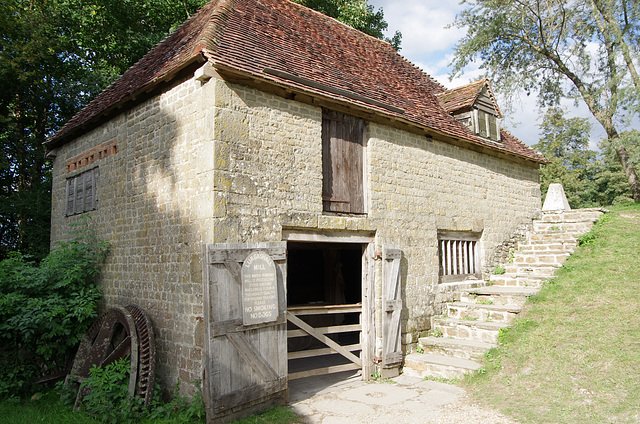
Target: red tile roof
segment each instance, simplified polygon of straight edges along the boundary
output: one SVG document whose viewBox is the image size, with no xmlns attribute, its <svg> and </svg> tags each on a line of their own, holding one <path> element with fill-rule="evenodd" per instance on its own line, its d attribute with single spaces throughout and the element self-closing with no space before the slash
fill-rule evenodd
<svg viewBox="0 0 640 424">
<path fill-rule="evenodd" d="M 544 158 L 515 138 L 510 143 L 495 143 L 477 136 L 455 120 L 442 106 L 435 96 L 446 92 L 445 88 L 396 52 L 388 43 L 366 35 L 322 14 L 287 0 L 212 0 L 108 87 L 48 140 L 49 149 L 61 144 L 80 134 L 103 116 L 107 116 L 124 103 L 172 76 L 187 65 L 205 57 L 217 68 L 242 74 L 323 97 L 353 104 L 381 114 L 473 144 L 508 153 L 536 162 L 543 162 Z"/>
<path fill-rule="evenodd" d="M 550 163 L 544 156 L 534 149 L 530 147 L 523 142 L 508 131 L 504 129 L 500 129 L 501 141 L 498 143 L 504 145 L 510 151 L 518 153 L 523 156 L 535 159 L 537 158 L 537 161 L 542 164 Z"/>
</svg>

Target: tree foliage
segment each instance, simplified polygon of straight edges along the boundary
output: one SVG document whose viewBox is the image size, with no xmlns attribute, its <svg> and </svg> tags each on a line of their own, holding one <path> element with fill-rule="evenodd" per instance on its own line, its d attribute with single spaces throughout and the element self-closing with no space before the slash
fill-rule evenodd
<svg viewBox="0 0 640 424">
<path fill-rule="evenodd" d="M 0 3 L 0 144 L 2 151 L 0 162 L 0 259 L 7 257 L 10 251 L 17 250 L 37 259 L 43 258 L 49 251 L 51 164 L 45 157 L 44 141 L 58 129 L 95 95 L 136 61 L 175 26 L 204 3 L 200 0 L 187 0 L 168 2 L 161 0 L 7 0 Z"/>
<path fill-rule="evenodd" d="M 540 173 L 542 192 L 545 196 L 550 183 L 562 183 L 569 203 L 574 208 L 602 206 L 631 201 L 631 193 L 624 173 L 614 151 L 606 139 L 601 143 L 599 152 L 589 149 L 589 135 L 592 127 L 586 118 L 565 118 L 563 109 L 551 107 L 544 115 L 540 127 L 542 136 L 539 142 L 533 147 L 542 152 L 550 163 L 543 166 Z M 635 150 L 629 148 L 633 162 L 637 163 L 638 156 Z M 628 143 L 633 135 L 622 134 L 621 139 Z"/>
<path fill-rule="evenodd" d="M 466 0 L 467 8 L 457 16 L 456 26 L 468 28 L 467 34 L 455 48 L 454 73 L 458 73 L 475 58 L 482 59 L 482 65 L 498 88 L 506 93 L 515 93 L 522 89 L 528 94 L 537 92 L 542 105 L 556 105 L 563 96 L 581 100 L 604 129 L 624 170 L 635 200 L 640 202 L 640 184 L 626 148 L 619 140 L 619 126 L 625 114 L 636 109 L 640 100 L 640 82 L 635 65 L 638 60 L 638 43 L 640 31 L 640 7 L 637 3 L 624 0 L 512 0 Z"/>
<path fill-rule="evenodd" d="M 549 185 L 553 183 L 562 183 L 570 205 L 575 208 L 583 206 L 590 201 L 593 195 L 586 183 L 594 178 L 596 152 L 589 149 L 589 137 L 591 126 L 588 120 L 583 118 L 577 118 L 565 119 L 563 109 L 553 108 L 547 111 L 540 126 L 542 136 L 539 142 L 533 147 L 540 151 L 550 162 L 541 169 L 541 188 L 543 195 L 547 192 Z"/>
<path fill-rule="evenodd" d="M 38 265 L 28 261 L 20 253 L 14 253 L 8 258 L 0 262 L 0 359 L 0 396 L 19 393 L 38 377 L 65 364 L 75 353 L 75 349 L 81 338 L 96 317 L 101 294 L 96 282 L 100 263 L 104 260 L 108 245 L 98 240 L 85 222 L 73 233 L 74 237 L 70 242 L 61 243 Z"/>
</svg>

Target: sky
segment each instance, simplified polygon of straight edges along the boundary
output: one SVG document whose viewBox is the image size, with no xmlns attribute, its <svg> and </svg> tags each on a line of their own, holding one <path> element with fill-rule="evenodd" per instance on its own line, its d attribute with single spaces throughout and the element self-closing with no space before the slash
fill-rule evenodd
<svg viewBox="0 0 640 424">
<path fill-rule="evenodd" d="M 387 36 L 392 36 L 397 29 L 402 33 L 401 54 L 449 89 L 461 86 L 481 78 L 482 72 L 477 65 L 467 67 L 462 75 L 451 81 L 449 76 L 451 69 L 450 64 L 454 45 L 465 35 L 464 29 L 446 27 L 455 20 L 456 14 L 463 9 L 458 0 L 369 0 L 376 10 L 383 9 L 385 19 L 389 26 Z M 502 126 L 527 144 L 532 145 L 539 141 L 539 112 L 535 96 L 520 95 L 518 103 L 513 105 L 513 110 L 505 110 L 506 104 L 496 92 L 498 105 L 503 113 Z M 579 117 L 592 118 L 584 105 L 575 106 L 572 100 L 563 105 L 567 110 L 567 118 Z M 598 141 L 605 136 L 596 121 L 592 120 L 593 129 L 591 147 L 595 149 Z"/>
</svg>

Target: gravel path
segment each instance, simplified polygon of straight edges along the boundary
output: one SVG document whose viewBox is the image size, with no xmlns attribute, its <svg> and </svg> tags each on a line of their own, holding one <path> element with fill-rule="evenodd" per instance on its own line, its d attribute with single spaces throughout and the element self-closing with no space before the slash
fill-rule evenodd
<svg viewBox="0 0 640 424">
<path fill-rule="evenodd" d="M 388 382 L 362 382 L 357 375 L 303 379 L 291 382 L 290 387 L 291 407 L 309 424 L 388 424 L 518 424 L 519 422 L 490 409 L 473 404 L 468 398 L 464 389 L 451 385 L 402 375 L 393 379 L 394 383 Z"/>
</svg>

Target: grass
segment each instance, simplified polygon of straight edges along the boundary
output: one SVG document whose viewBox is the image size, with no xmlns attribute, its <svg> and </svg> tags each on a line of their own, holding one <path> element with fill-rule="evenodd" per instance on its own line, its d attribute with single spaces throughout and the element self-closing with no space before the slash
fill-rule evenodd
<svg viewBox="0 0 640 424">
<path fill-rule="evenodd" d="M 582 239 L 582 244 L 550 282 L 535 296 L 531 298 L 512 327 L 500 333 L 500 346 L 487 353 L 482 371 L 462 381 L 474 397 L 525 423 L 640 423 L 640 265 L 638 260 L 640 249 L 640 203 L 615 207 Z"/>
<path fill-rule="evenodd" d="M 275 407 L 261 414 L 257 415 L 233 422 L 232 424 L 294 424 L 303 423 L 304 421 L 288 407 Z"/>
<path fill-rule="evenodd" d="M 0 424 L 23 424 L 36 423 L 59 424 L 98 424 L 103 422 L 83 412 L 76 412 L 59 402 L 59 395 L 57 391 L 53 390 L 44 394 L 39 394 L 30 399 L 21 399 L 13 398 L 0 402 Z M 235 421 L 230 424 L 296 424 L 302 422 L 299 416 L 288 407 L 276 407 L 258 415 Z M 172 418 L 158 419 L 140 419 L 135 422 L 139 424 L 204 424 L 204 419 L 200 420 L 187 419 L 174 413 Z"/>
</svg>

